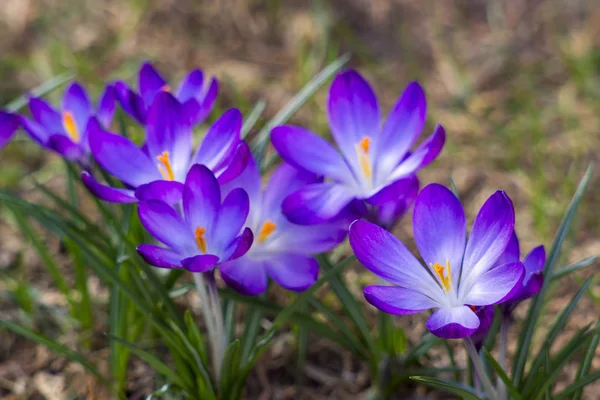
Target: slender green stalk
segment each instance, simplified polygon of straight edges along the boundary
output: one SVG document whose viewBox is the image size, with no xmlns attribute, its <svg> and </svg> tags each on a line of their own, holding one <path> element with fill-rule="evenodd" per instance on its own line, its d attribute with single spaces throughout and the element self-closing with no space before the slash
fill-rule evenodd
<svg viewBox="0 0 600 400">
<path fill-rule="evenodd" d="M 502 370 L 506 371 L 507 343 L 508 345 L 508 332 L 510 325 L 510 317 L 503 314 L 501 321 L 500 331 L 499 346 L 499 353 L 498 362 Z M 506 386 L 499 375 L 497 378 L 497 384 L 498 394 L 501 399 L 506 399 L 507 395 Z"/>
<path fill-rule="evenodd" d="M 468 337 L 464 339 L 465 348 L 471 359 L 474 368 L 480 383 L 482 384 L 489 400 L 498 400 L 496 393 L 482 363 L 478 353 L 471 339 Z"/>
</svg>

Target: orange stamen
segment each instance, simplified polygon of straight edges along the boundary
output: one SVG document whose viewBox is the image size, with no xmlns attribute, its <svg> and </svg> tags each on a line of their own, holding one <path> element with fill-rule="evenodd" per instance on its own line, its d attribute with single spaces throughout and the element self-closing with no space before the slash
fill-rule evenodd
<svg viewBox="0 0 600 400">
<path fill-rule="evenodd" d="M 195 230 L 195 239 L 197 246 L 200 251 L 205 254 L 207 250 L 206 240 L 204 237 L 205 232 L 206 234 L 206 229 L 202 227 L 197 227 Z"/>
<path fill-rule="evenodd" d="M 445 291 L 449 292 L 451 288 L 452 277 L 451 272 L 449 260 L 446 260 L 446 267 L 436 262 L 435 264 L 429 264 L 439 278 Z M 443 273 L 446 272 L 446 275 Z"/>
<path fill-rule="evenodd" d="M 68 135 L 71 140 L 75 142 L 79 142 L 80 136 L 78 128 L 76 122 L 72 113 L 68 111 L 64 111 L 62 114 L 62 118 L 63 126 Z"/>
<path fill-rule="evenodd" d="M 276 229 L 276 224 L 269 220 L 266 220 L 262 226 L 259 232 L 258 241 L 260 243 L 264 242 Z"/>
<path fill-rule="evenodd" d="M 156 157 L 159 162 L 158 167 L 159 170 L 164 179 L 171 181 L 175 180 L 174 174 L 172 168 L 169 158 L 169 152 L 165 150 L 162 154 Z"/>
<path fill-rule="evenodd" d="M 368 137 L 364 137 L 361 141 L 357 143 L 356 147 L 359 163 L 362 169 L 365 176 L 370 179 L 372 176 L 372 172 L 371 165 L 368 154 L 370 149 L 370 143 L 371 139 Z"/>
<path fill-rule="evenodd" d="M 171 92 L 171 87 L 167 84 L 165 84 L 162 88 L 161 86 L 161 91 L 167 92 Z"/>
</svg>

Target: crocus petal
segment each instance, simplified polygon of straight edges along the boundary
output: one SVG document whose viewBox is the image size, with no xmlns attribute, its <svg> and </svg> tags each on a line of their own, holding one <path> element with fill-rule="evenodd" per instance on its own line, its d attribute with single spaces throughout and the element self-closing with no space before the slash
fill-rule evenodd
<svg viewBox="0 0 600 400">
<path fill-rule="evenodd" d="M 466 295 L 462 301 L 466 304 L 477 306 L 483 306 L 495 304 L 503 302 L 504 300 L 513 296 L 517 290 L 521 287 L 525 270 L 522 262 L 515 262 L 493 268 L 481 274 L 470 288 L 465 288 Z"/>
<path fill-rule="evenodd" d="M 476 331 L 471 335 L 471 339 L 473 342 L 477 350 L 479 351 L 483 345 L 494 319 L 494 314 L 495 314 L 493 306 L 486 306 L 484 307 L 480 307 L 476 310 L 476 314 L 480 321 L 480 324 Z"/>
<path fill-rule="evenodd" d="M 104 128 L 108 129 L 112 123 L 112 122 L 116 108 L 116 97 L 115 88 L 111 85 L 107 85 L 105 89 L 98 102 L 98 107 L 96 112 L 96 116 Z"/>
<path fill-rule="evenodd" d="M 287 162 L 297 168 L 312 172 L 318 175 L 322 175 L 340 181 L 349 182 L 353 180 L 351 172 L 346 163 L 339 153 L 325 140 L 316 134 L 302 128 L 294 126 L 287 125 L 274 128 L 271 132 L 271 140 L 273 145 L 282 158 Z"/>
<path fill-rule="evenodd" d="M 340 223 L 323 223 L 325 224 L 309 225 L 304 226 L 292 224 L 282 224 L 277 226 L 278 233 L 273 240 L 271 246 L 282 252 L 288 252 L 296 254 L 317 254 L 331 250 L 344 240 L 348 231 L 347 226 Z"/>
<path fill-rule="evenodd" d="M 182 260 L 181 262 L 184 268 L 191 272 L 200 273 L 208 271 L 214 268 L 218 263 L 219 259 L 216 255 L 208 254 L 204 254 L 187 258 Z"/>
<path fill-rule="evenodd" d="M 0 111 L 0 148 L 4 147 L 10 140 L 20 125 L 20 121 L 17 116 L 6 112 Z"/>
<path fill-rule="evenodd" d="M 218 173 L 218 182 L 221 184 L 225 184 L 238 177 L 243 171 L 246 167 L 251 156 L 251 152 L 248 145 L 244 142 L 239 142 L 231 157 L 228 165 L 226 165 L 224 169 Z"/>
<path fill-rule="evenodd" d="M 247 194 L 242 188 L 236 188 L 229 193 L 224 200 L 218 214 L 216 224 L 210 241 L 214 241 L 219 248 L 226 248 L 240 232 L 246 221 L 249 210 L 249 199 Z"/>
<path fill-rule="evenodd" d="M 191 156 L 192 140 L 192 135 L 191 128 L 186 122 L 182 113 L 181 105 L 173 95 L 167 92 L 162 91 L 156 95 L 148 112 L 146 127 L 146 143 L 148 147 L 148 151 L 152 159 L 156 159 L 163 156 L 167 151 L 175 180 L 183 180 L 188 169 Z"/>
<path fill-rule="evenodd" d="M 142 97 L 129 88 L 125 82 L 117 81 L 114 84 L 115 92 L 116 96 L 124 111 L 134 118 L 141 124 L 145 124 L 146 120 L 147 108 Z"/>
<path fill-rule="evenodd" d="M 142 66 L 139 73 L 139 85 L 140 93 L 146 105 L 152 104 L 155 95 L 164 88 L 167 83 L 150 63 L 146 62 Z"/>
<path fill-rule="evenodd" d="M 490 269 L 505 250 L 513 233 L 515 217 L 512 202 L 504 191 L 496 191 L 485 203 L 480 210 L 474 222 L 465 251 L 461 281 L 460 296 L 465 296 L 463 290 L 470 287 L 479 275 Z"/>
<path fill-rule="evenodd" d="M 66 136 L 61 134 L 55 134 L 50 136 L 48 146 L 67 159 L 75 161 L 79 159 L 84 156 L 81 146 L 75 143 Z"/>
<path fill-rule="evenodd" d="M 49 133 L 59 133 L 64 132 L 61 114 L 54 109 L 50 104 L 38 98 L 29 98 L 29 107 L 34 120 L 44 127 Z"/>
<path fill-rule="evenodd" d="M 260 207 L 261 193 L 261 178 L 259 169 L 254 158 L 251 153 L 248 156 L 247 164 L 243 171 L 235 178 L 224 184 L 220 182 L 222 194 L 225 195 L 235 188 L 242 188 L 247 192 L 250 202 L 250 209 L 254 209 L 256 207 Z"/>
<path fill-rule="evenodd" d="M 349 241 L 356 257 L 363 265 L 378 276 L 385 280 L 403 287 L 408 287 L 418 291 L 436 300 L 440 299 L 443 294 L 439 286 L 417 260 L 402 243 L 389 232 L 372 223 L 358 219 L 350 226 Z"/>
<path fill-rule="evenodd" d="M 420 182 L 415 174 L 411 177 L 406 179 L 410 182 L 406 182 L 405 192 L 395 200 L 384 203 L 378 206 L 376 210 L 375 220 L 374 222 L 380 226 L 390 231 L 398 221 L 408 210 L 415 202 L 419 191 Z"/>
<path fill-rule="evenodd" d="M 416 181 L 418 189 L 418 180 L 415 175 L 409 177 L 400 179 L 386 186 L 370 197 L 366 201 L 373 205 L 382 205 L 387 203 L 396 201 L 401 198 L 403 198 L 406 194 L 414 191 Z"/>
<path fill-rule="evenodd" d="M 292 222 L 301 225 L 310 225 L 320 223 L 327 222 L 338 215 L 346 205 L 350 203 L 354 196 L 346 187 L 332 182 L 308 185 L 296 192 L 285 198 L 282 204 L 282 210 L 286 217 Z"/>
<path fill-rule="evenodd" d="M 176 96 L 179 101 L 183 103 L 190 99 L 199 99 L 203 91 L 204 76 L 202 70 L 196 69 L 189 72 L 181 82 L 177 92 Z"/>
<path fill-rule="evenodd" d="M 417 291 L 411 289 L 395 286 L 387 286 L 374 285 L 365 287 L 364 292 L 366 300 L 371 304 L 380 310 L 387 313 L 397 315 L 406 315 L 416 313 L 439 306 L 438 303 L 429 297 Z"/>
<path fill-rule="evenodd" d="M 257 295 L 263 293 L 267 287 L 267 275 L 265 269 L 264 263 L 258 260 L 254 260 L 249 258 L 241 258 L 239 259 L 225 262 L 220 265 L 220 269 L 221 275 L 226 284 L 235 290 L 245 295 Z"/>
<path fill-rule="evenodd" d="M 192 229 L 203 228 L 208 232 L 212 231 L 221 202 L 220 188 L 216 179 L 213 174 L 206 166 L 195 164 L 190 170 L 187 176 L 183 193 L 183 207 L 186 220 Z"/>
<path fill-rule="evenodd" d="M 301 189 L 307 185 L 322 182 L 322 179 L 318 178 L 315 174 L 295 168 L 289 164 L 284 163 L 275 169 L 268 182 L 264 192 L 263 201 L 263 210 L 275 210 L 280 213 L 282 203 L 287 196 Z"/>
<path fill-rule="evenodd" d="M 212 170 L 216 170 L 224 166 L 225 163 L 230 160 L 230 157 L 237 148 L 240 139 L 240 135 L 242 124 L 242 113 L 237 109 L 230 109 L 223 114 L 209 129 L 201 144 L 195 159 L 195 163 L 206 165 Z"/>
<path fill-rule="evenodd" d="M 71 112 L 74 119 L 80 132 L 81 131 L 85 130 L 88 120 L 92 113 L 92 104 L 86 92 L 82 86 L 76 82 L 73 82 L 66 91 L 63 97 L 63 110 L 66 111 Z"/>
<path fill-rule="evenodd" d="M 181 268 L 181 256 L 176 252 L 166 248 L 148 244 L 142 244 L 137 247 L 137 251 L 148 264 L 161 268 Z"/>
<path fill-rule="evenodd" d="M 245 228 L 241 235 L 234 240 L 226 251 L 227 254 L 231 253 L 232 254 L 225 258 L 228 260 L 234 260 L 241 257 L 246 254 L 251 247 L 254 239 L 253 233 L 249 228 Z"/>
<path fill-rule="evenodd" d="M 418 138 L 425 124 L 426 113 L 427 105 L 424 91 L 417 82 L 412 82 L 407 87 L 389 114 L 376 141 L 375 156 L 376 163 L 375 170 L 375 174 L 379 176 L 387 176 L 391 170 L 397 166 Z"/>
<path fill-rule="evenodd" d="M 154 200 L 159 200 L 172 206 L 181 202 L 184 188 L 182 183 L 176 181 L 172 181 L 158 180 L 160 181 L 155 181 L 139 186 L 135 192 L 135 196 L 139 201 Z"/>
<path fill-rule="evenodd" d="M 98 163 L 107 171 L 129 185 L 135 187 L 161 178 L 157 165 L 151 161 L 149 157 L 134 143 L 130 140 L 122 136 L 105 131 L 98 126 L 93 127 L 89 126 L 89 141 L 92 154 Z"/>
<path fill-rule="evenodd" d="M 533 274 L 538 273 L 543 271 L 546 260 L 546 256 L 544 246 L 541 245 L 531 250 L 531 252 L 527 254 L 523 262 L 526 270 L 526 279 Z"/>
<path fill-rule="evenodd" d="M 413 213 L 413 230 L 416 244 L 420 253 L 427 265 L 438 263 L 444 266 L 449 261 L 453 279 L 452 283 L 455 288 L 460 276 L 466 237 L 466 225 L 464 211 L 457 197 L 447 188 L 438 184 L 430 184 L 421 191 L 416 200 Z"/>
<path fill-rule="evenodd" d="M 435 128 L 431 136 L 426 140 L 408 157 L 401 162 L 399 166 L 394 169 L 391 173 L 389 180 L 395 180 L 412 174 L 434 161 L 441 151 L 444 145 L 446 136 L 444 128 L 438 124 Z"/>
<path fill-rule="evenodd" d="M 163 243 L 176 250 L 185 249 L 196 248 L 196 244 L 194 238 L 194 234 L 175 210 L 164 202 L 153 200 L 140 202 L 138 209 L 140 220 L 142 224 L 150 234 Z"/>
<path fill-rule="evenodd" d="M 39 144 L 44 147 L 48 147 L 50 132 L 43 126 L 36 121 L 29 119 L 25 117 L 20 117 L 20 121 L 22 126 L 26 133 L 28 133 L 31 138 Z"/>
<path fill-rule="evenodd" d="M 517 236 L 514 231 L 506 248 L 497 260 L 494 265 L 494 267 L 499 266 L 510 263 L 516 262 L 520 260 L 520 252 L 519 241 Z"/>
<path fill-rule="evenodd" d="M 357 160 L 356 145 L 365 137 L 372 137 L 378 134 L 381 119 L 379 108 L 375 94 L 366 80 L 355 70 L 347 70 L 337 75 L 330 88 L 327 109 L 329 122 L 334 139 L 346 158 L 354 165 Z"/>
<path fill-rule="evenodd" d="M 467 306 L 460 306 L 451 308 L 442 308 L 434 312 L 429 318 L 426 323 L 426 327 L 430 330 L 432 334 L 445 339 L 455 339 L 467 337 L 474 333 L 480 324 L 479 317 Z"/>
<path fill-rule="evenodd" d="M 95 196 L 106 201 L 116 203 L 134 203 L 138 201 L 135 196 L 133 190 L 120 188 L 114 188 L 101 184 L 90 174 L 86 171 L 83 171 L 81 177 L 84 184 L 89 191 Z"/>
<path fill-rule="evenodd" d="M 280 253 L 264 260 L 268 275 L 281 286 L 285 289 L 298 292 L 303 291 L 315 283 L 318 277 L 319 266 L 316 260 L 310 256 L 288 253 Z"/>
</svg>

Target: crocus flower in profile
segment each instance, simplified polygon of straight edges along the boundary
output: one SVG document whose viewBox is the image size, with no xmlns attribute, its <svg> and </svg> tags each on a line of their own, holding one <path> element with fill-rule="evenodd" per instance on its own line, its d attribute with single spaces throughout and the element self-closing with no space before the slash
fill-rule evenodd
<svg viewBox="0 0 600 400">
<path fill-rule="evenodd" d="M 142 201 L 139 205 L 139 217 L 144 227 L 159 241 L 168 247 L 163 247 L 150 244 L 141 244 L 137 249 L 139 253 L 149 264 L 162 268 L 185 268 L 192 272 L 205 272 L 211 270 L 216 266 L 238 258 L 247 252 L 253 242 L 253 235 L 250 229 L 246 228 L 242 230 L 247 218 L 249 207 L 248 194 L 241 188 L 234 189 L 222 201 L 220 187 L 213 173 L 205 166 L 196 164 L 190 170 L 186 178 L 182 195 L 183 217 L 170 205 L 159 200 Z"/>
<path fill-rule="evenodd" d="M 317 280 L 319 266 L 313 255 L 331 250 L 343 240 L 347 233 L 348 222 L 330 223 L 308 226 L 295 225 L 286 219 L 281 210 L 281 203 L 288 194 L 305 186 L 323 180 L 312 174 L 298 170 L 284 163 L 275 170 L 264 190 L 261 189 L 260 171 L 255 161 L 251 158 L 245 170 L 240 176 L 223 187 L 223 191 L 227 192 L 232 187 L 242 187 L 249 194 L 250 208 L 247 224 L 256 235 L 254 243 L 246 255 L 220 267 L 221 274 L 226 283 L 240 292 L 249 295 L 256 295 L 266 291 L 268 276 L 286 289 L 294 291 L 303 291 Z"/>
<path fill-rule="evenodd" d="M 512 203 L 504 192 L 498 191 L 487 200 L 478 213 L 467 242 L 465 215 L 458 198 L 448 189 L 438 184 L 430 184 L 418 194 L 413 213 L 413 230 L 417 247 L 427 266 L 423 266 L 398 239 L 384 229 L 366 221 L 355 221 L 350 228 L 350 244 L 359 261 L 379 277 L 395 286 L 372 285 L 365 288 L 364 293 L 367 301 L 382 311 L 399 315 L 411 314 L 430 309 L 437 309 L 427 320 L 426 326 L 434 335 L 444 338 L 462 338 L 472 335 L 480 325 L 480 320 L 472 308 L 500 303 L 512 296 L 521 283 L 524 273 L 524 267 L 519 261 L 495 267 L 495 263 L 507 247 L 514 228 L 514 212 Z"/>
<path fill-rule="evenodd" d="M 44 100 L 34 97 L 29 99 L 29 107 L 33 120 L 22 116 L 21 121 L 24 129 L 30 136 L 42 146 L 53 150 L 69 160 L 77 161 L 85 166 L 89 163 L 89 156 L 90 148 L 88 138 L 88 126 L 91 121 L 96 120 L 105 127 L 109 127 L 112 121 L 115 109 L 114 87 L 108 85 L 100 99 L 96 111 L 83 87 L 77 83 L 72 83 L 64 94 L 61 109 L 57 110 Z"/>
<path fill-rule="evenodd" d="M 115 82 L 117 97 L 123 109 L 141 124 L 146 124 L 149 110 L 157 94 L 162 91 L 171 92 L 171 88 L 167 82 L 150 63 L 146 62 L 142 66 L 139 72 L 139 94 L 133 90 L 123 81 Z M 203 122 L 213 109 L 218 93 L 218 81 L 214 78 L 207 82 L 202 70 L 194 69 L 182 80 L 176 92 L 174 92 L 175 96 L 182 104 L 189 121 L 193 125 Z"/>
<path fill-rule="evenodd" d="M 513 297 L 512 297 L 502 304 L 500 306 L 505 314 L 510 314 L 515 307 L 522 301 L 535 296 L 540 290 L 543 284 L 544 278 L 543 273 L 546 257 L 544 246 L 540 245 L 532 249 L 524 258 L 522 262 L 525 268 L 525 274 L 522 283 L 515 292 Z M 504 263 L 512 263 L 520 260 L 520 250 L 519 241 L 515 232 L 513 234 L 506 249 L 496 263 L 497 266 Z"/>
<path fill-rule="evenodd" d="M 91 153 L 100 166 L 126 184 L 128 188 L 115 188 L 100 184 L 87 172 L 82 173 L 82 179 L 87 188 L 96 196 L 106 201 L 121 203 L 134 202 L 161 195 L 160 199 L 170 202 L 180 197 L 186 175 L 193 164 L 201 164 L 206 166 L 216 174 L 220 183 L 224 183 L 238 176 L 246 166 L 250 152 L 247 145 L 240 138 L 242 116 L 238 109 L 232 109 L 226 112 L 211 126 L 195 154 L 192 154 L 192 129 L 183 112 L 181 104 L 169 93 L 161 92 L 156 97 L 150 110 L 146 127 L 146 142 L 141 148 L 130 140 L 120 135 L 105 131 L 97 125 L 90 132 Z M 155 188 L 151 190 L 146 184 Z"/>
<path fill-rule="evenodd" d="M 4 111 L 0 111 L 0 148 L 3 148 L 10 140 L 19 127 L 20 123 L 18 116 Z"/>
<path fill-rule="evenodd" d="M 299 224 L 321 223 L 334 217 L 354 199 L 361 199 L 372 205 L 377 206 L 397 199 L 405 188 L 404 178 L 409 177 L 433 161 L 441 150 L 445 141 L 445 131 L 439 124 L 431 136 L 410 153 L 425 124 L 426 114 L 425 93 L 416 81 L 408 86 L 382 125 L 380 111 L 375 94 L 367 82 L 355 70 L 348 70 L 335 77 L 329 92 L 328 109 L 329 124 L 335 141 L 340 150 L 341 154 L 328 142 L 314 133 L 296 126 L 281 126 L 274 128 L 271 134 L 272 143 L 283 159 L 295 167 L 326 177 L 326 181 L 309 185 L 288 196 L 283 204 L 283 210 L 290 220 Z"/>
</svg>

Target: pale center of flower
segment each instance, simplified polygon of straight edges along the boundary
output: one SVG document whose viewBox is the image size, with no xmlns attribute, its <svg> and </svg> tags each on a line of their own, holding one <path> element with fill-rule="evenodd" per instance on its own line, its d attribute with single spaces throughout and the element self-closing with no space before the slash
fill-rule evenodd
<svg viewBox="0 0 600 400">
<path fill-rule="evenodd" d="M 261 243 L 265 241 L 276 229 L 276 224 L 269 220 L 266 220 L 263 224 L 259 231 L 258 239 L 257 239 L 259 243 Z"/>
<path fill-rule="evenodd" d="M 67 134 L 72 141 L 78 143 L 80 140 L 80 134 L 76 122 L 72 113 L 68 111 L 64 111 L 62 114 L 62 120 L 63 126 Z"/>
<path fill-rule="evenodd" d="M 169 157 L 169 151 L 165 151 L 160 155 L 155 158 L 160 162 L 157 165 L 160 172 L 162 176 L 165 180 L 171 181 L 175 180 L 173 171 Z"/>
<path fill-rule="evenodd" d="M 442 286 L 447 294 L 451 289 L 452 277 L 449 260 L 446 260 L 446 265 L 444 266 L 436 262 L 435 264 L 430 263 L 431 267 L 435 273 L 439 278 Z"/>
<path fill-rule="evenodd" d="M 199 250 L 204 254 L 206 254 L 207 250 L 207 246 L 205 237 L 204 236 L 206 232 L 206 229 L 202 227 L 197 227 L 194 232 L 195 238 L 196 243 Z"/>
<path fill-rule="evenodd" d="M 370 144 L 371 140 L 370 138 L 365 136 L 355 145 L 359 163 L 360 166 L 364 175 L 367 179 L 371 179 L 372 175 L 371 163 L 369 157 Z"/>
</svg>

